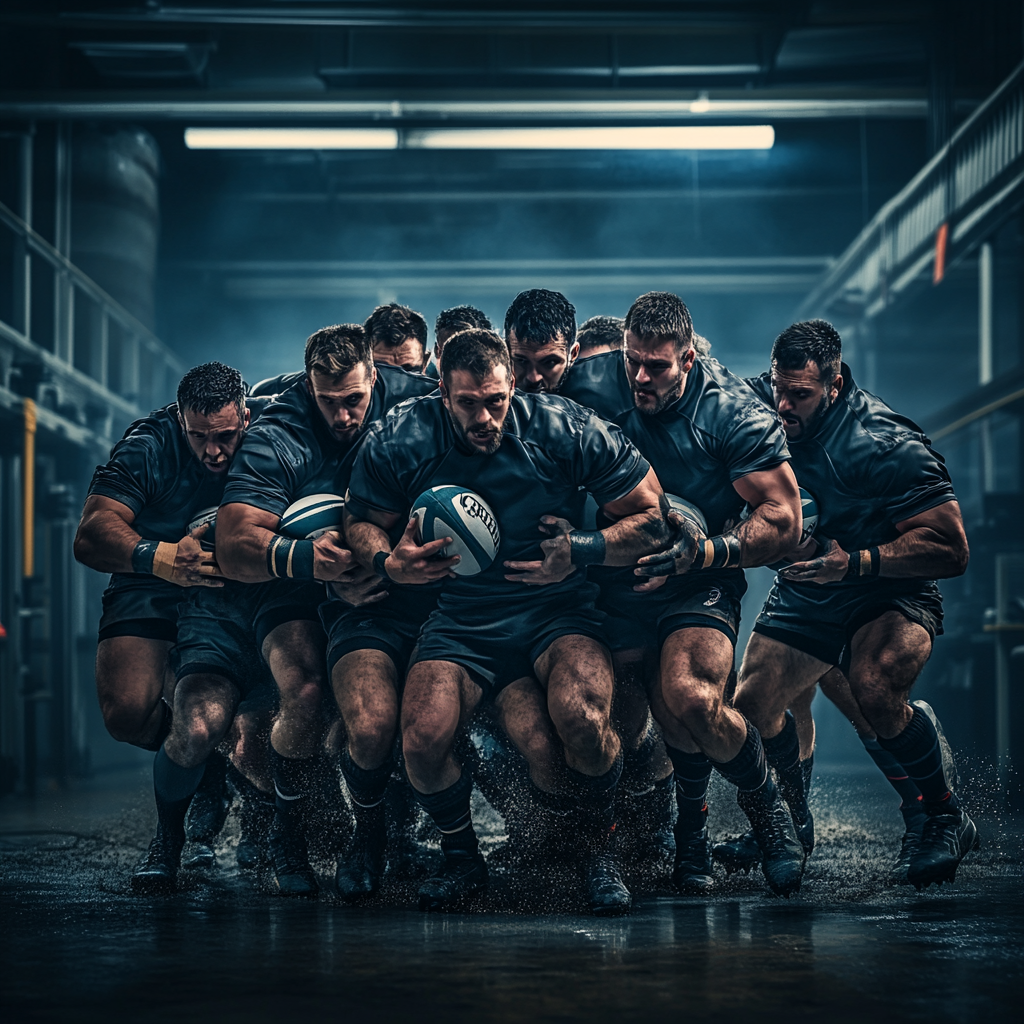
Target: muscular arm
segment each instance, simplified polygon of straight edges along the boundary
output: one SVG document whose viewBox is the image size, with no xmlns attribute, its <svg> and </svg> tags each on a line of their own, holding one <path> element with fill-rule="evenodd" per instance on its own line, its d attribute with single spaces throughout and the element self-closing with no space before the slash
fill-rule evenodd
<svg viewBox="0 0 1024 1024">
<path fill-rule="evenodd" d="M 131 560 L 132 553 L 141 538 L 132 526 L 136 515 L 129 507 L 120 502 L 102 495 L 89 495 L 86 500 L 74 543 L 74 553 L 76 560 L 97 571 L 105 573 L 121 572 L 128 573 L 133 572 Z"/>
<path fill-rule="evenodd" d="M 801 504 L 799 490 L 792 467 L 786 462 L 770 470 L 753 473 L 733 481 L 734 488 L 752 509 L 750 516 L 731 531 L 740 541 L 742 567 L 751 567 L 765 565 L 775 561 L 784 553 L 795 547 L 799 542 L 802 524 Z"/>
<path fill-rule="evenodd" d="M 964 573 L 968 565 L 969 551 L 958 502 L 949 501 L 894 525 L 901 535 L 897 539 L 877 547 L 877 566 L 872 548 L 857 552 L 862 574 L 893 578 L 913 578 L 930 579 L 955 577 Z M 829 583 L 844 579 L 849 571 L 851 552 L 845 551 L 833 540 L 826 551 L 819 557 L 791 565 L 780 571 L 780 575 L 795 582 Z"/>
<path fill-rule="evenodd" d="M 364 519 L 358 519 L 346 511 L 345 520 L 346 535 L 356 561 L 365 568 L 375 571 L 374 558 L 380 552 L 385 552 L 384 568 L 387 578 L 395 582 L 410 584 L 421 584 L 434 581 L 451 575 L 450 568 L 459 561 L 458 556 L 442 560 L 435 556 L 452 540 L 446 537 L 422 546 L 417 543 L 417 519 L 409 519 L 402 537 L 393 549 L 388 533 L 401 521 L 398 514 L 369 509 Z"/>
<path fill-rule="evenodd" d="M 236 502 L 220 506 L 217 517 L 217 558 L 225 575 L 233 579 L 249 583 L 261 582 L 276 578 L 269 572 L 267 552 L 276 537 L 280 517 L 251 505 Z M 352 553 L 343 546 L 341 534 L 330 530 L 312 542 L 313 548 L 313 575 L 304 577 L 330 581 L 342 579 L 352 565 Z"/>
</svg>

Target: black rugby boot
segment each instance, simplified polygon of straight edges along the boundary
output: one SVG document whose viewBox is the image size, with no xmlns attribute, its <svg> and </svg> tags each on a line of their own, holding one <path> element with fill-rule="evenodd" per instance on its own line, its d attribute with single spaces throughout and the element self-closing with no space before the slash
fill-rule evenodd
<svg viewBox="0 0 1024 1024">
<path fill-rule="evenodd" d="M 920 890 L 933 883 L 953 882 L 959 865 L 965 856 L 981 845 L 976 826 L 963 809 L 952 813 L 928 815 L 916 851 L 911 855 L 907 875 L 908 882 Z"/>
<path fill-rule="evenodd" d="M 385 867 L 385 851 L 387 844 L 387 830 L 385 816 L 385 805 L 382 799 L 378 804 L 368 807 L 354 805 L 355 828 L 349 848 L 337 864 L 335 880 L 338 894 L 346 898 L 370 895 L 378 891 L 381 885 Z"/>
<path fill-rule="evenodd" d="M 754 792 L 738 791 L 738 802 L 750 821 L 756 842 L 762 852 L 762 869 L 769 886 L 776 895 L 787 897 L 799 891 L 806 857 L 802 846 L 797 838 L 791 816 L 778 791 L 769 780 Z"/>
<path fill-rule="evenodd" d="M 280 894 L 289 897 L 316 898 L 319 888 L 317 880 L 309 862 L 306 838 L 295 824 L 284 821 L 280 812 L 276 812 L 268 837 L 268 851 Z"/>
<path fill-rule="evenodd" d="M 673 872 L 673 882 L 682 894 L 701 894 L 711 889 L 714 883 L 711 845 L 706 825 L 707 813 L 706 807 L 703 813 L 704 826 L 697 830 L 683 827 L 677 822 L 674 835 L 675 857 Z"/>
<path fill-rule="evenodd" d="M 475 842 L 470 846 L 447 846 L 442 839 L 444 858 L 440 873 L 424 881 L 418 889 L 419 909 L 423 911 L 440 911 L 449 909 L 484 889 L 489 881 L 486 863 Z"/>
<path fill-rule="evenodd" d="M 727 876 L 740 871 L 746 874 L 761 865 L 762 854 L 752 829 L 740 835 L 727 839 L 714 845 L 712 851 L 712 859 L 725 868 Z"/>
<path fill-rule="evenodd" d="M 921 836 L 926 819 L 926 815 L 921 814 L 906 822 L 906 829 L 901 839 L 901 845 L 899 854 L 890 872 L 890 883 L 897 885 L 910 885 L 908 874 L 911 861 L 919 849 Z"/>
<path fill-rule="evenodd" d="M 184 834 L 173 835 L 168 833 L 162 825 L 158 825 L 157 833 L 151 842 L 146 854 L 132 875 L 131 886 L 134 892 L 140 894 L 153 894 L 170 893 L 175 891 L 182 849 L 184 845 Z"/>
<path fill-rule="evenodd" d="M 227 765 L 223 756 L 214 750 L 208 757 L 202 779 L 192 799 L 185 821 L 186 838 L 191 847 L 183 860 L 183 865 L 187 867 L 212 867 L 215 863 L 213 844 L 224 826 L 231 806 L 231 794 L 227 784 L 226 773 Z"/>
<path fill-rule="evenodd" d="M 615 858 L 613 849 L 609 847 L 595 852 L 588 857 L 585 867 L 585 885 L 589 909 L 594 916 L 604 917 L 629 915 L 632 907 L 632 896 L 622 880 Z"/>
<path fill-rule="evenodd" d="M 240 800 L 239 815 L 240 838 L 236 848 L 236 862 L 238 867 L 243 870 L 255 869 L 268 860 L 267 840 L 274 813 L 274 797 L 263 793 L 245 779 L 245 786 L 238 785 L 238 791 Z"/>
</svg>

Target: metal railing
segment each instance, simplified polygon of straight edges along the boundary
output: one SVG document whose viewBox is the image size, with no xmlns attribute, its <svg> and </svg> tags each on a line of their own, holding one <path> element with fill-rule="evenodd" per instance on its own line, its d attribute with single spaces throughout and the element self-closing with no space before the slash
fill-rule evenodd
<svg viewBox="0 0 1024 1024">
<path fill-rule="evenodd" d="M 8 300 L 0 310 L 0 390 L 35 399 L 45 409 L 107 441 L 117 426 L 170 399 L 184 367 L 174 354 L 145 326 L 12 211 L 0 203 L 0 263 L 9 261 L 13 284 Z"/>
<path fill-rule="evenodd" d="M 885 204 L 799 307 L 798 316 L 872 316 L 882 311 L 907 289 L 932 279 L 929 272 L 939 260 L 940 271 L 961 259 L 1024 201 L 1024 66 L 1023 62 L 954 134 L 950 140 L 895 197 Z"/>
</svg>

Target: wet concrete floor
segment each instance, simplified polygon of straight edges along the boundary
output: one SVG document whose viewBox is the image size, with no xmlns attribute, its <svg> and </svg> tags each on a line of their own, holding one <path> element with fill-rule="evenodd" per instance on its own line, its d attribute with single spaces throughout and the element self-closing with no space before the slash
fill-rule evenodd
<svg viewBox="0 0 1024 1024">
<path fill-rule="evenodd" d="M 393 883 L 371 906 L 341 906 L 326 893 L 316 903 L 285 902 L 233 864 L 234 823 L 229 822 L 216 870 L 184 876 L 181 892 L 171 897 L 137 898 L 128 892 L 129 873 L 148 842 L 153 820 L 145 772 L 94 783 L 79 793 L 0 803 L 0 1011 L 5 1022 L 36 1021 L 242 1022 L 328 1020 L 373 1024 L 395 1021 L 830 1021 L 1019 1021 L 1024 1000 L 1024 901 L 1021 880 L 1022 818 L 999 813 L 980 788 L 975 799 L 984 846 L 962 867 L 956 884 L 920 894 L 885 882 L 901 829 L 892 792 L 865 770 L 820 769 L 813 796 L 820 839 L 800 895 L 786 902 L 769 896 L 760 874 L 720 876 L 715 894 L 701 899 L 674 897 L 661 878 L 640 885 L 633 916 L 598 921 L 582 913 L 571 875 L 557 881 L 541 899 L 497 881 L 493 895 L 463 914 L 425 915 L 412 908 L 413 883 Z M 713 793 L 712 831 L 723 836 L 741 824 L 732 796 L 722 787 Z"/>
</svg>

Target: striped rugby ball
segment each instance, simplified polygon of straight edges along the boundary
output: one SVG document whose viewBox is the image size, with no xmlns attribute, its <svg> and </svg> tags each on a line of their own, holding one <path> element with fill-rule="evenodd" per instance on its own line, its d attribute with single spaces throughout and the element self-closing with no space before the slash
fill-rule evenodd
<svg viewBox="0 0 1024 1024">
<path fill-rule="evenodd" d="M 459 555 L 462 559 L 451 568 L 456 575 L 473 576 L 485 571 L 494 561 L 500 542 L 500 533 L 496 517 L 488 504 L 478 494 L 453 485 L 443 485 L 431 488 L 420 495 L 414 503 L 411 514 L 418 519 L 421 543 L 425 544 L 444 537 L 452 537 L 452 543 L 440 551 L 440 557 L 447 558 Z"/>
<path fill-rule="evenodd" d="M 200 540 L 200 544 L 203 550 L 214 552 L 215 546 L 215 530 L 218 507 L 209 507 L 196 514 L 188 525 L 186 532 L 190 533 L 204 525 L 208 526 L 207 531 Z"/>
<path fill-rule="evenodd" d="M 707 536 L 707 524 L 705 516 L 697 506 L 676 495 L 666 492 L 665 496 L 671 508 L 697 526 L 703 536 Z"/>
<path fill-rule="evenodd" d="M 344 500 L 342 496 L 326 493 L 320 493 L 301 498 L 291 504 L 286 510 L 280 521 L 277 532 L 287 537 L 298 539 L 315 539 L 330 530 L 340 530 L 343 525 Z"/>
</svg>

